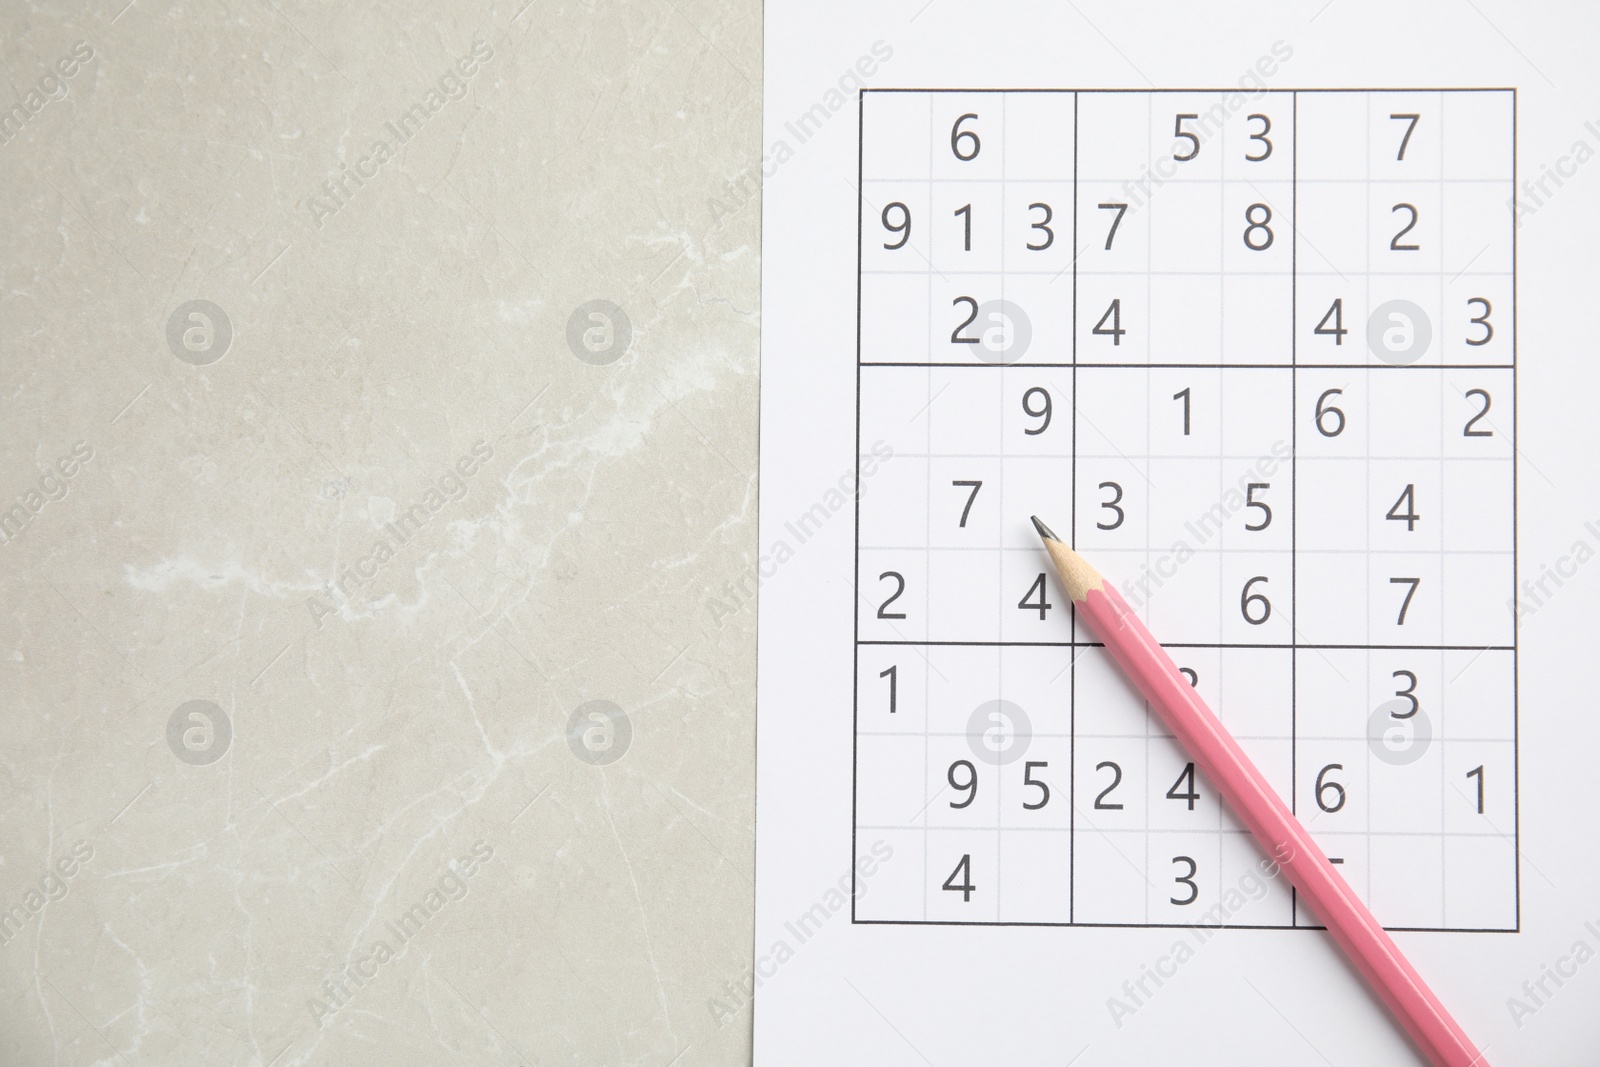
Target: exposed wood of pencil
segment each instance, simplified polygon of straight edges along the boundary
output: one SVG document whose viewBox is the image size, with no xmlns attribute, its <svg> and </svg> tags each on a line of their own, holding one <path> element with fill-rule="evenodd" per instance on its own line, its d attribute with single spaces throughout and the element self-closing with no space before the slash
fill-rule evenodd
<svg viewBox="0 0 1600 1067">
<path fill-rule="evenodd" d="M 1032 516 L 1032 521 L 1040 536 L 1062 582 L 1071 600 L 1078 602 L 1086 601 L 1089 591 L 1104 588 L 1104 579 L 1091 565 L 1065 543 L 1036 516 Z"/>
</svg>

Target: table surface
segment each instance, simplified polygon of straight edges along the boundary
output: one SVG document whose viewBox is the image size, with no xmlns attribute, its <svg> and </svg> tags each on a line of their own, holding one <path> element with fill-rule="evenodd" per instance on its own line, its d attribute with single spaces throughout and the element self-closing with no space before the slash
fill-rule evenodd
<svg viewBox="0 0 1600 1067">
<path fill-rule="evenodd" d="M 749 1062 L 750 1007 L 735 993 L 751 961 L 755 611 L 746 589 L 755 564 L 759 200 L 740 180 L 760 158 L 760 5 L 692 0 L 585 11 L 514 2 L 444 9 L 271 4 L 189 10 L 99 4 L 94 14 L 0 13 L 0 59 L 22 103 L 0 143 L 6 311 L 0 315 L 0 683 L 9 722 L 0 810 L 0 1061 L 18 1064 L 726 1064 Z"/>
</svg>

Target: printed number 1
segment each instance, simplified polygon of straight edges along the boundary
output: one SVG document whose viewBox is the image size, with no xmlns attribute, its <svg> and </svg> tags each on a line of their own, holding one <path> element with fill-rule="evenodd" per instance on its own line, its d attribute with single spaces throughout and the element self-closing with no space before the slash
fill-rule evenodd
<svg viewBox="0 0 1600 1067">
<path fill-rule="evenodd" d="M 1477 782 L 1476 810 L 1479 815 L 1484 814 L 1484 766 L 1480 765 L 1465 773 L 1468 779 L 1476 778 Z"/>
</svg>

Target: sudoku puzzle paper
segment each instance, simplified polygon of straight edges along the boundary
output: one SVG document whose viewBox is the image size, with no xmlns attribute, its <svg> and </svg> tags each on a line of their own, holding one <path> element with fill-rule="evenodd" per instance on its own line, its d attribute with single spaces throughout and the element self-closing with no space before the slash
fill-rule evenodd
<svg viewBox="0 0 1600 1067">
<path fill-rule="evenodd" d="M 1583 398 L 1596 386 L 1583 320 L 1584 258 L 1600 231 L 1576 142 L 1600 144 L 1521 44 L 1561 47 L 1553 17 L 1337 3 L 1321 11 L 1228 4 L 1129 8 L 948 3 L 769 8 L 765 156 L 757 929 L 752 973 L 758 1063 L 1414 1063 L 1417 1056 L 1293 891 L 1080 624 L 1029 522 L 1037 514 L 1112 580 L 1493 1063 L 1592 1063 L 1600 1035 L 1583 1013 L 1600 993 L 1600 906 L 1589 907 L 1597 864 L 1570 840 L 1594 833 L 1579 769 L 1599 742 L 1581 679 L 1600 603 L 1584 566 L 1600 542 Z M 1600 100 L 1575 68 L 1572 98 Z"/>
</svg>

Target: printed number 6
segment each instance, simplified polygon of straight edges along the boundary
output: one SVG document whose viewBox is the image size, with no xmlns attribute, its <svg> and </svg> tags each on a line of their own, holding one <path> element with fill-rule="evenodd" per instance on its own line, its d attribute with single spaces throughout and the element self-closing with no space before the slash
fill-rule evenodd
<svg viewBox="0 0 1600 1067">
<path fill-rule="evenodd" d="M 976 113 L 965 113 L 957 118 L 952 127 L 950 141 L 952 152 L 957 159 L 963 161 L 971 161 L 978 155 L 981 145 L 978 135 L 973 131 L 961 129 L 962 123 L 970 119 L 975 120 L 979 117 Z M 967 151 L 963 151 L 963 144 L 967 144 Z"/>
</svg>

